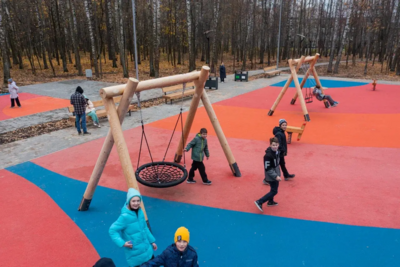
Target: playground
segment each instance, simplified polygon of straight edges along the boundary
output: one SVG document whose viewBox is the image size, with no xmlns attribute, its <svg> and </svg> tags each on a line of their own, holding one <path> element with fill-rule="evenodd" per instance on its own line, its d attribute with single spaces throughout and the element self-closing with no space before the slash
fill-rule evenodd
<svg viewBox="0 0 400 267">
<path fill-rule="evenodd" d="M 400 109 L 398 103 L 400 96 L 400 84 L 378 84 L 374 91 L 371 82 L 319 78 L 326 94 L 331 95 L 341 103 L 336 107 L 326 108 L 324 103 L 316 100 L 306 104 L 309 120 L 300 141 L 293 135 L 286 159 L 288 169 L 297 175 L 292 181 L 282 181 L 276 199 L 280 206 L 265 207 L 263 214 L 254 206 L 254 201 L 268 192 L 270 187 L 263 184 L 264 172 L 261 161 L 273 129 L 281 118 L 285 118 L 290 126 L 300 127 L 306 120 L 299 100 L 292 106 L 291 101 L 296 92 L 296 82 L 291 82 L 271 117 L 268 113 L 288 80 L 289 75 L 273 78 L 270 86 L 259 86 L 267 78 L 251 82 L 259 87 L 255 90 L 246 90 L 235 96 L 224 95 L 224 88 L 248 86 L 234 83 L 232 79 L 217 92 L 208 92 L 213 108 L 242 176 L 235 178 L 205 106 L 199 105 L 188 135 L 188 142 L 204 127 L 208 129 L 208 142 L 210 157 L 205 163 L 211 186 L 184 183 L 168 188 L 155 188 L 139 185 L 150 225 L 158 246 L 157 255 L 173 242 L 173 234 L 178 227 L 185 226 L 190 230 L 190 245 L 197 250 L 200 266 L 399 266 L 400 215 L 399 208 L 400 138 Z M 34 262 L 44 266 L 92 266 L 101 257 L 111 257 L 117 266 L 126 266 L 125 254 L 109 239 L 108 228 L 118 217 L 126 197 L 127 186 L 117 149 L 113 148 L 106 164 L 88 211 L 77 211 L 105 140 L 103 136 L 92 140 L 83 141 L 51 153 L 0 170 L 0 258 L 3 266 L 27 266 Z M 143 116 L 150 117 L 152 111 L 175 110 L 174 116 L 154 117 L 145 127 L 153 158 L 161 160 L 178 118 L 181 103 L 177 101 L 172 106 L 167 104 L 143 110 Z M 138 124 L 128 129 L 124 128 L 123 134 L 134 171 L 137 167 L 142 129 Z M 0 115 L 0 120 L 66 107 L 70 102 L 61 98 L 45 110 L 11 113 L 5 108 Z M 166 157 L 173 162 L 183 130 L 177 128 Z M 48 96 L 36 96 L 29 93 L 21 94 L 21 104 L 37 101 Z M 191 100 L 186 100 L 182 119 L 185 123 L 189 114 L 187 107 Z M 143 153 L 140 158 L 143 163 L 152 161 L 147 153 Z M 186 168 L 190 169 L 190 154 L 186 152 Z M 0 96 L 0 102 L 9 101 L 8 95 Z M 139 111 L 132 114 L 139 121 Z M 196 181 L 202 181 L 196 172 Z"/>
</svg>

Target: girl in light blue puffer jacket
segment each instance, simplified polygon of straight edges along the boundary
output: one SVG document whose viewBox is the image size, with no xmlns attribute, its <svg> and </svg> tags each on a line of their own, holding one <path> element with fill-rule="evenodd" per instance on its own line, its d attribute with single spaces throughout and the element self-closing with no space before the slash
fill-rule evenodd
<svg viewBox="0 0 400 267">
<path fill-rule="evenodd" d="M 109 230 L 110 237 L 118 246 L 124 249 L 127 261 L 130 267 L 139 266 L 153 257 L 153 249 L 156 250 L 157 248 L 154 237 L 149 230 L 147 226 L 144 214 L 140 207 L 141 201 L 141 194 L 135 189 L 129 188 L 126 202 L 121 211 L 121 214 L 117 220 L 117 221 L 112 224 Z"/>
</svg>

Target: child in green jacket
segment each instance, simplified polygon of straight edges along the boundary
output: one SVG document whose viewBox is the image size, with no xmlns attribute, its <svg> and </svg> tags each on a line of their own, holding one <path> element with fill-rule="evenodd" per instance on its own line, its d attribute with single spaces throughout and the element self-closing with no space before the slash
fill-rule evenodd
<svg viewBox="0 0 400 267">
<path fill-rule="evenodd" d="M 205 155 L 208 161 L 209 156 L 209 152 L 207 142 L 207 129 L 202 128 L 199 134 L 197 134 L 195 138 L 189 143 L 185 149 L 186 152 L 192 149 L 191 159 L 193 160 L 192 166 L 189 172 L 189 176 L 186 182 L 192 184 L 197 182 L 193 179 L 195 175 L 195 170 L 199 170 L 201 177 L 203 181 L 203 184 L 207 185 L 211 185 L 213 183 L 209 180 L 208 180 L 203 161 Z"/>
</svg>

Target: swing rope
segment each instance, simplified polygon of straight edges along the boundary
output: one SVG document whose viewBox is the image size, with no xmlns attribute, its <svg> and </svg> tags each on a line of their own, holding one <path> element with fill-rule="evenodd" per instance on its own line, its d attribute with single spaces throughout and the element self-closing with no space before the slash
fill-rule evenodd
<svg viewBox="0 0 400 267">
<path fill-rule="evenodd" d="M 187 175 L 185 155 L 183 152 L 183 157 L 184 167 L 178 164 L 173 162 L 166 162 L 165 160 L 175 132 L 180 119 L 181 123 L 182 137 L 182 146 L 183 144 L 183 101 L 186 84 L 187 83 L 183 83 L 182 97 L 181 102 L 180 112 L 173 131 L 164 155 L 162 162 L 154 162 L 146 134 L 143 119 L 142 108 L 141 110 L 140 92 L 135 92 L 138 99 L 138 105 L 140 116 L 142 128 L 142 132 L 139 152 L 136 172 L 136 176 L 139 182 L 147 186 L 154 187 L 167 187 L 174 186 L 181 183 L 187 179 Z M 141 156 L 143 143 L 143 138 L 145 142 L 150 155 L 151 163 L 144 164 L 143 167 L 139 165 Z"/>
<path fill-rule="evenodd" d="M 308 103 L 312 103 L 313 101 L 312 88 L 315 87 L 316 83 L 315 79 L 308 79 L 308 76 L 307 79 L 304 84 L 303 89 L 305 86 L 305 96 L 304 94 L 305 102 Z M 303 79 L 307 78 L 306 77 L 307 71 L 308 70 L 310 66 L 309 63 L 308 63 L 301 65 L 302 72 L 303 70 L 304 75 Z M 311 86 L 308 85 L 312 84 L 311 85 Z"/>
</svg>

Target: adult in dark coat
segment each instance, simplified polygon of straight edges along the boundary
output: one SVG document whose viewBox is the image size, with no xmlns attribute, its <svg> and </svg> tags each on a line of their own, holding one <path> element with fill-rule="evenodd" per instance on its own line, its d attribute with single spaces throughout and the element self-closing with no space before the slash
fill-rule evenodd
<svg viewBox="0 0 400 267">
<path fill-rule="evenodd" d="M 287 154 L 287 142 L 285 132 L 287 127 L 287 123 L 285 119 L 280 119 L 279 122 L 279 128 L 278 126 L 273 129 L 273 134 L 277 137 L 279 141 L 280 161 L 279 163 L 286 181 L 295 177 L 295 175 L 293 174 L 289 174 L 285 164 L 285 160 L 284 158 Z"/>
<path fill-rule="evenodd" d="M 220 78 L 222 83 L 224 83 L 224 79 L 226 78 L 226 70 L 223 62 L 222 62 L 219 69 L 220 73 Z"/>
</svg>

